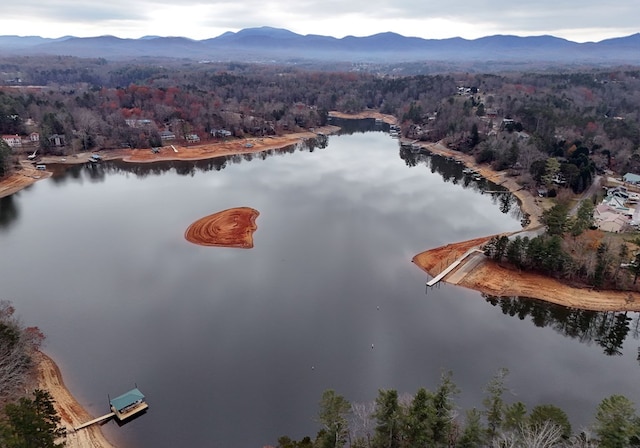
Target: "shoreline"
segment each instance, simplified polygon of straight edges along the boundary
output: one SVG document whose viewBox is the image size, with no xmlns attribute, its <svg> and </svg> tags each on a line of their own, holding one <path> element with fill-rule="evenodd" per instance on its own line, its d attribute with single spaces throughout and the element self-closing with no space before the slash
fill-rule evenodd
<svg viewBox="0 0 640 448">
<path fill-rule="evenodd" d="M 76 432 L 72 429 L 94 418 L 84 408 L 74 397 L 64 383 L 60 369 L 53 359 L 41 351 L 37 351 L 34 355 L 37 366 L 37 382 L 38 388 L 48 391 L 55 402 L 54 407 L 61 419 L 61 425 L 66 428 L 67 434 L 64 440 L 66 448 L 115 448 L 104 435 L 99 424 L 92 425 Z"/>
<path fill-rule="evenodd" d="M 570 286 L 554 278 L 531 272 L 520 271 L 514 268 L 504 266 L 491 260 L 484 258 L 465 275 L 460 279 L 450 282 L 447 279 L 460 268 L 453 269 L 442 281 L 460 286 L 486 294 L 503 297 L 517 296 L 531 298 L 562 306 L 592 311 L 640 311 L 640 293 L 633 291 L 596 290 L 590 287 L 578 287 Z M 522 212 L 529 216 L 529 224 L 521 230 L 533 230 L 543 226 L 540 219 L 543 209 L 536 198 L 513 179 L 508 177 L 505 172 L 497 172 L 486 166 L 478 165 L 471 156 L 452 150 L 438 142 L 421 144 L 423 148 L 438 155 L 452 157 L 463 162 L 467 167 L 475 169 L 486 179 L 506 188 L 518 198 Z M 422 252 L 413 257 L 412 262 L 432 277 L 436 276 L 446 268 L 449 263 L 443 265 L 442 260 L 452 261 L 470 249 L 481 245 L 495 235 L 449 244 Z"/>
<path fill-rule="evenodd" d="M 177 145 L 166 145 L 160 148 L 158 153 L 154 153 L 149 149 L 110 149 L 93 152 L 78 153 L 71 156 L 44 156 L 39 159 L 38 164 L 74 165 L 89 163 L 93 154 L 98 154 L 103 161 L 109 161 L 120 160 L 126 163 L 147 163 L 177 161 L 198 161 L 234 155 L 257 153 L 272 150 L 278 150 L 304 141 L 311 138 L 316 138 L 320 134 L 328 135 L 338 133 L 340 127 L 328 125 L 314 130 L 259 138 L 250 138 L 194 144 L 186 146 Z M 22 159 L 20 170 L 0 181 L 0 198 L 12 195 L 30 186 L 40 180 L 48 178 L 54 173 L 50 170 L 36 170 L 34 164 Z"/>
<path fill-rule="evenodd" d="M 640 311 L 640 294 L 621 293 L 617 296 L 607 291 L 595 291 L 569 287 L 556 281 L 551 291 L 558 300 L 534 296 L 540 289 L 540 276 L 527 279 L 525 273 L 512 271 L 489 261 L 483 261 L 457 284 L 466 288 L 494 295 L 522 295 L 522 285 L 528 283 L 532 285 L 530 297 L 570 307 L 603 311 Z M 256 139 L 245 139 L 187 146 L 164 146 L 157 155 L 146 149 L 124 149 L 106 150 L 98 152 L 104 160 L 120 160 L 131 163 L 146 163 L 181 160 L 193 161 L 233 155 L 275 150 L 315 137 L 320 133 L 334 134 L 340 129 L 335 126 L 326 126 L 313 132 L 309 131 Z M 71 428 L 93 418 L 72 395 L 64 383 L 59 368 L 51 358 L 42 352 L 37 353 L 38 386 L 49 391 L 54 399 L 63 425 Z M 425 143 L 420 145 L 432 153 L 456 158 L 469 167 L 475 169 L 486 179 L 503 186 L 518 198 L 522 212 L 529 216 L 530 221 L 525 229 L 533 229 L 542 226 L 539 220 L 542 210 L 537 198 L 525 190 L 504 172 L 496 172 L 485 166 L 477 166 L 473 157 L 451 150 L 439 142 Z M 464 253 L 468 248 L 489 240 L 491 235 L 467 241 L 450 244 L 423 252 L 415 256 L 412 262 L 430 275 L 437 275 L 445 266 L 438 269 L 438 264 L 452 255 Z M 30 162 L 22 161 L 22 170 L 0 181 L 0 198 L 13 194 L 40 180 L 52 176 L 52 171 L 37 171 Z M 66 446 L 72 448 L 116 448 L 105 437 L 98 424 L 77 432 L 69 431 L 66 440 Z M 89 162 L 92 153 L 82 153 L 72 157 L 43 157 L 40 164 L 80 164 Z M 350 119 L 367 118 L 378 118 L 389 124 L 397 124 L 397 118 L 371 111 L 353 115 L 331 112 L 331 116 Z M 508 280 L 508 284 L 482 285 L 481 281 L 495 277 L 498 272 Z M 593 297 L 588 303 L 575 297 L 586 297 Z M 514 282 L 521 287 L 518 291 L 512 290 Z M 568 296 L 560 294 L 560 290 L 569 292 Z"/>
</svg>

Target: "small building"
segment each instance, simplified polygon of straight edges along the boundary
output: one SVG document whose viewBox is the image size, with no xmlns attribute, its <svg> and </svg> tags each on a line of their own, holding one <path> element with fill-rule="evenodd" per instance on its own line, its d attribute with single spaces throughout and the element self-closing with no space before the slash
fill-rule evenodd
<svg viewBox="0 0 640 448">
<path fill-rule="evenodd" d="M 135 388 L 121 395 L 110 400 L 110 407 L 116 418 L 121 421 L 128 419 L 141 412 L 145 411 L 148 407 L 148 405 L 145 401 L 145 396 L 140 392 L 138 388 Z"/>
<path fill-rule="evenodd" d="M 599 230 L 610 232 L 618 233 L 624 230 L 630 223 L 629 217 L 621 213 L 620 210 L 615 209 L 609 205 L 605 204 L 599 204 L 594 211 L 594 221 Z"/>
<path fill-rule="evenodd" d="M 35 143 L 35 142 L 39 142 L 40 138 L 40 136 L 38 132 L 33 132 L 29 134 L 29 141 Z"/>
<path fill-rule="evenodd" d="M 212 129 L 210 132 L 213 137 L 222 138 L 230 137 L 232 134 L 231 132 L 225 129 Z"/>
<path fill-rule="evenodd" d="M 22 140 L 20 136 L 16 134 L 14 135 L 2 135 L 2 139 L 12 148 L 18 148 L 22 146 Z"/>
<path fill-rule="evenodd" d="M 48 138 L 50 143 L 54 146 L 57 147 L 64 146 L 65 144 L 65 136 L 63 135 L 57 134 L 53 134 Z"/>
<path fill-rule="evenodd" d="M 175 134 L 173 132 L 166 130 L 160 132 L 160 136 L 161 140 L 175 140 L 176 138 Z"/>
<path fill-rule="evenodd" d="M 635 184 L 640 184 L 640 175 L 635 174 L 631 173 L 628 173 L 623 176 L 623 180 L 628 183 Z"/>
</svg>

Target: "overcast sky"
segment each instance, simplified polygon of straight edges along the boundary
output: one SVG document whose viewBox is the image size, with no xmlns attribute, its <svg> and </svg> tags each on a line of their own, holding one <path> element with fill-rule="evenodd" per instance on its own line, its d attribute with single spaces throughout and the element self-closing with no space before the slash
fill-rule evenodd
<svg viewBox="0 0 640 448">
<path fill-rule="evenodd" d="M 59 37 L 69 35 L 81 37 L 108 35 L 126 38 L 136 38 L 149 35 L 186 37 L 200 39 L 215 37 L 227 31 L 237 31 L 244 28 L 266 26 L 284 28 L 300 34 L 321 34 L 340 38 L 348 35 L 363 36 L 389 31 L 408 36 L 439 39 L 458 36 L 469 39 L 498 34 L 510 34 L 524 36 L 549 34 L 578 42 L 595 41 L 634 34 L 640 31 L 638 0 L 617 0 L 613 2 L 598 0 L 544 0 L 520 1 L 474 0 L 256 0 L 18 0 L 3 9 L 0 19 L 0 35 Z"/>
</svg>

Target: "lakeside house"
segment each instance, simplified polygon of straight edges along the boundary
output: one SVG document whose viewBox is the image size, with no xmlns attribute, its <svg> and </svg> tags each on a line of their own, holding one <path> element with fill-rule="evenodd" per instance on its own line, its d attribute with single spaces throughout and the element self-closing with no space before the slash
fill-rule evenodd
<svg viewBox="0 0 640 448">
<path fill-rule="evenodd" d="M 626 226 L 630 224 L 630 217 L 622 214 L 617 210 L 606 204 L 599 204 L 594 211 L 594 221 L 598 228 L 598 229 L 609 232 L 618 233 L 624 230 Z"/>
<path fill-rule="evenodd" d="M 640 207 L 636 207 L 640 199 L 640 194 L 629 192 L 626 187 L 621 186 L 617 186 L 607 190 L 606 196 L 601 203 L 596 206 L 593 213 L 594 223 L 598 229 L 609 232 L 617 233 L 626 231 L 630 227 L 637 228 L 640 224 Z"/>
<path fill-rule="evenodd" d="M 174 140 L 176 139 L 176 135 L 173 132 L 166 130 L 160 132 L 160 136 L 161 140 Z"/>
<path fill-rule="evenodd" d="M 22 138 L 17 134 L 13 135 L 2 135 L 2 138 L 7 144 L 9 146 L 12 148 L 18 148 L 22 146 Z"/>
<path fill-rule="evenodd" d="M 195 143 L 200 142 L 200 138 L 197 134 L 193 133 L 191 134 L 187 134 L 185 138 L 186 138 L 187 142 L 191 143 Z"/>
<path fill-rule="evenodd" d="M 629 184 L 639 185 L 640 183 L 640 175 L 635 174 L 631 173 L 626 173 L 623 177 L 624 182 L 631 183 Z"/>
</svg>

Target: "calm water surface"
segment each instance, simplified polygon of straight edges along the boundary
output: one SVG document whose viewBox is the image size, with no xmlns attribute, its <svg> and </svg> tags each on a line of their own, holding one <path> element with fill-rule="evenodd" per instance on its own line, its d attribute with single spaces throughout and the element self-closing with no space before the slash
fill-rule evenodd
<svg viewBox="0 0 640 448">
<path fill-rule="evenodd" d="M 329 137 L 327 147 L 293 148 L 289 152 L 217 160 L 199 164 L 77 167 L 0 202 L 1 298 L 12 300 L 26 324 L 39 326 L 48 336 L 45 349 L 59 363 L 68 386 L 93 415 L 108 411 L 107 395 L 117 395 L 136 385 L 147 395 L 150 412 L 122 427 L 110 422 L 103 429 L 119 447 L 260 447 L 285 434 L 295 438 L 317 433 L 317 404 L 324 389 L 333 388 L 353 402 L 374 400 L 380 387 L 413 394 L 419 387 L 435 388 L 442 370 L 451 370 L 462 392 L 457 401 L 463 407 L 481 406 L 483 387 L 500 366 L 510 369 L 508 401 L 521 400 L 530 406 L 550 402 L 565 408 L 577 427 L 589 423 L 599 400 L 615 392 L 640 402 L 634 323 L 612 315 L 581 314 L 528 301 L 485 299 L 479 293 L 446 284 L 425 294 L 426 275 L 409 261 L 418 252 L 451 242 L 520 228 L 520 217 L 511 197 L 480 195 L 482 185 L 461 175 L 462 167 L 438 157 L 401 155 L 396 141 L 381 131 Z M 193 221 L 220 210 L 247 205 L 260 211 L 252 250 L 201 247 L 184 241 L 183 233 Z M 619 322 L 615 330 L 604 335 L 593 328 L 602 323 Z"/>
</svg>

